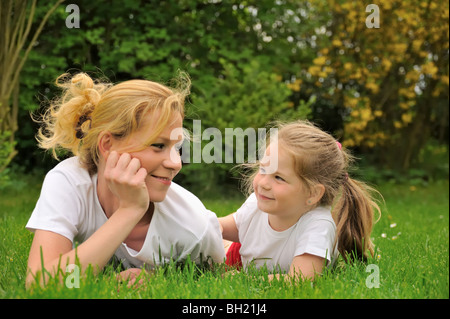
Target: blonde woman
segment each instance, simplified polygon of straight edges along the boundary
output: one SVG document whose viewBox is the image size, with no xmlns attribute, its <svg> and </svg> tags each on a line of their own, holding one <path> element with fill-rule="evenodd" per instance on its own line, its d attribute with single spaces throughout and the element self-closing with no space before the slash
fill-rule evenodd
<svg viewBox="0 0 450 319">
<path fill-rule="evenodd" d="M 55 157 L 58 149 L 69 151 L 73 156 L 61 162 L 46 175 L 39 199 L 26 227 L 35 233 L 28 260 L 27 286 L 39 280 L 43 284 L 48 274 L 55 276 L 69 264 L 80 265 L 82 271 L 92 264 L 95 273 L 101 270 L 113 257 L 121 262 L 124 267 L 129 269 L 122 273 L 123 277 L 136 275 L 134 268 L 151 267 L 171 260 L 182 260 L 188 256 L 197 263 L 209 259 L 221 263 L 225 257 L 219 224 L 215 215 L 206 209 L 196 196 L 171 181 L 182 167 L 178 149 L 182 141 L 181 131 L 184 114 L 184 100 L 189 90 L 190 83 L 187 76 L 179 75 L 180 88 L 172 88 L 147 80 L 131 80 L 115 85 L 95 81 L 84 72 L 73 76 L 63 75 L 55 82 L 63 91 L 61 97 L 52 104 L 42 119 L 42 125 L 37 136 L 41 148 L 52 150 Z"/>
</svg>

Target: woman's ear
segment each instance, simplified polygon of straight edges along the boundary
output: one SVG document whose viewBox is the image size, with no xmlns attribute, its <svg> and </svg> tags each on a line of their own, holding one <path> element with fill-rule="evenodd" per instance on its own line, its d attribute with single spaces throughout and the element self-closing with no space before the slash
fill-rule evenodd
<svg viewBox="0 0 450 319">
<path fill-rule="evenodd" d="M 315 184 L 311 189 L 310 195 L 308 199 L 307 200 L 307 204 L 310 205 L 314 205 L 318 203 L 321 199 L 323 196 L 325 192 L 325 186 L 322 184 Z"/>
<path fill-rule="evenodd" d="M 111 133 L 109 132 L 101 132 L 99 136 L 98 143 L 98 145 L 99 151 L 102 157 L 106 159 L 111 151 L 112 151 L 113 138 Z"/>
</svg>

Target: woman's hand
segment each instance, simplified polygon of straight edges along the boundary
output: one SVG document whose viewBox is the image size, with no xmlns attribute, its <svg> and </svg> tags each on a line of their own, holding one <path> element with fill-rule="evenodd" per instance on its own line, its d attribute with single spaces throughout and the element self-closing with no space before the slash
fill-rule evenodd
<svg viewBox="0 0 450 319">
<path fill-rule="evenodd" d="M 137 282 L 136 281 L 142 271 L 142 269 L 136 268 L 131 268 L 120 272 L 117 276 L 117 280 L 120 282 L 128 282 L 126 287 L 130 288 L 132 287 L 136 288 L 142 285 L 144 282 L 142 278 Z"/>
<path fill-rule="evenodd" d="M 147 174 L 146 169 L 142 167 L 138 158 L 132 158 L 130 154 L 126 153 L 119 155 L 116 151 L 112 151 L 107 158 L 104 174 L 105 179 L 110 190 L 117 198 L 119 202 L 119 208 L 126 209 L 131 209 L 144 214 L 148 209 L 150 200 L 147 187 L 145 181 Z"/>
</svg>

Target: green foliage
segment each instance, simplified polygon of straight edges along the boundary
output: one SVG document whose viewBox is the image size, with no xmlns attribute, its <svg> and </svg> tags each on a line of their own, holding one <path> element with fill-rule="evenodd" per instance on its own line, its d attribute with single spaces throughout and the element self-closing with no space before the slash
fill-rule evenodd
<svg viewBox="0 0 450 319">
<path fill-rule="evenodd" d="M 232 168 L 237 164 L 242 163 L 237 154 L 243 151 L 245 161 L 256 158 L 257 147 L 256 143 L 259 142 L 258 129 L 261 128 L 265 130 L 269 122 L 290 114 L 291 118 L 305 118 L 309 111 L 308 104 L 304 102 L 300 105 L 294 107 L 289 100 L 292 91 L 282 82 L 277 74 L 266 71 L 258 59 L 254 59 L 247 63 L 241 63 L 238 67 L 222 58 L 218 60 L 223 65 L 223 73 L 207 87 L 198 88 L 199 93 L 193 94 L 192 98 L 194 102 L 191 110 L 201 120 L 202 130 L 210 127 L 217 128 L 220 132 L 221 154 L 214 154 L 218 160 L 208 165 L 190 164 L 183 169 L 183 182 L 188 184 L 195 191 L 207 191 L 226 182 Z M 253 143 L 247 135 L 244 144 L 238 144 L 238 138 L 228 136 L 227 128 L 232 130 L 241 129 L 244 133 L 247 129 L 252 130 L 256 137 Z M 225 163 L 226 154 L 226 146 L 233 151 L 233 163 Z M 211 143 L 215 138 L 202 136 L 202 151 L 207 144 Z M 188 128 L 191 124 L 188 118 L 185 123 Z M 253 151 L 249 146 L 250 143 L 254 146 Z M 249 154 L 252 150 L 255 154 Z"/>
<path fill-rule="evenodd" d="M 372 163 L 375 161 L 368 156 L 364 156 L 359 163 L 358 167 L 353 173 L 354 177 L 376 184 L 386 183 L 387 182 L 392 184 L 405 183 L 417 186 L 421 185 L 425 186 L 431 183 L 441 180 L 448 180 L 449 174 L 449 150 L 447 145 L 442 145 L 434 140 L 430 140 L 420 152 L 418 157 L 409 170 L 405 171 L 396 170 L 389 167 L 377 166 Z"/>
<path fill-rule="evenodd" d="M 343 143 L 370 158 L 370 164 L 377 169 L 383 164 L 385 170 L 397 170 L 399 166 L 416 168 L 429 137 L 439 141 L 438 145 L 448 145 L 448 95 L 444 89 L 448 80 L 448 46 L 439 52 L 440 69 L 436 69 L 427 52 L 438 52 L 442 40 L 448 39 L 448 33 L 435 31 L 446 26 L 433 26 L 431 18 L 442 19 L 448 12 L 448 5 L 441 11 L 434 1 L 407 5 L 414 10 L 406 12 L 401 5 L 384 2 L 380 5 L 382 25 L 380 29 L 366 29 L 364 3 L 276 0 L 226 1 L 156 1 L 144 2 L 111 0 L 107 6 L 97 1 L 77 0 L 80 11 L 80 28 L 67 29 L 65 22 L 68 14 L 63 3 L 51 16 L 29 55 L 20 77 L 19 114 L 19 131 L 15 133 L 19 154 L 13 162 L 28 169 L 53 165 L 36 147 L 34 136 L 38 127 L 30 120 L 29 112 L 44 108 L 57 93 L 52 83 L 63 72 L 86 71 L 94 77 L 107 78 L 115 83 L 133 78 L 144 78 L 166 83 L 181 69 L 190 74 L 193 84 L 186 124 L 189 129 L 193 118 L 201 120 L 204 128 L 215 127 L 222 131 L 226 127 L 264 127 L 273 119 L 309 118 L 340 138 Z M 192 164 L 185 166 L 181 176 L 188 185 L 205 183 L 206 189 L 216 185 L 235 185 L 235 173 L 225 173 L 231 165 L 219 164 L 202 165 Z M 414 93 L 414 83 L 420 86 L 418 67 L 422 68 L 428 88 L 437 89 L 420 95 Z M 52 4 L 39 2 L 32 28 L 36 29 L 40 20 Z M 407 57 L 400 51 L 406 44 L 413 55 Z M 387 47 L 382 35 L 389 35 L 392 39 Z M 398 94 L 388 94 L 392 87 Z M 376 106 L 387 99 L 380 109 Z M 413 62 L 418 53 L 421 59 Z M 420 122 L 425 126 L 423 135 Z M 384 143 L 386 148 L 377 148 Z M 426 170 L 432 169 L 431 163 Z"/>
<path fill-rule="evenodd" d="M 8 166 L 12 158 L 11 155 L 15 153 L 15 148 L 16 142 L 11 140 L 11 131 L 4 131 L 0 133 L 0 190 L 6 186 L 10 183 L 9 170 Z"/>
</svg>

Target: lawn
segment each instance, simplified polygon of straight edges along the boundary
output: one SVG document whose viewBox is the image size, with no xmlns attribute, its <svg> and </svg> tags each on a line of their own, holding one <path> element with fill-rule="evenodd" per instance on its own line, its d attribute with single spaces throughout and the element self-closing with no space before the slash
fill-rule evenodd
<svg viewBox="0 0 450 319">
<path fill-rule="evenodd" d="M 282 281 L 267 282 L 265 271 L 253 271 L 224 276 L 224 267 L 218 265 L 213 269 L 201 269 L 188 262 L 185 266 L 168 265 L 150 274 L 143 275 L 144 285 L 137 289 L 127 287 L 126 283 L 118 283 L 115 279 L 115 271 L 111 266 L 95 278 L 89 275 L 81 280 L 80 287 L 70 289 L 65 285 L 51 283 L 44 289 L 25 290 L 24 285 L 27 258 L 32 236 L 24 227 L 39 195 L 40 181 L 35 178 L 22 179 L 13 186 L 0 190 L 0 298 L 163 298 L 187 298 L 192 299 L 221 298 L 281 298 L 393 298 L 408 299 L 449 298 L 449 196 L 448 181 L 441 181 L 420 185 L 396 185 L 388 183 L 378 186 L 386 201 L 381 218 L 375 226 L 372 236 L 377 249 L 376 256 L 366 264 L 360 263 L 350 265 L 340 262 L 336 268 L 324 274 L 313 283 L 309 282 L 293 284 Z M 207 207 L 222 216 L 232 212 L 242 204 L 242 199 L 202 199 Z"/>
</svg>

